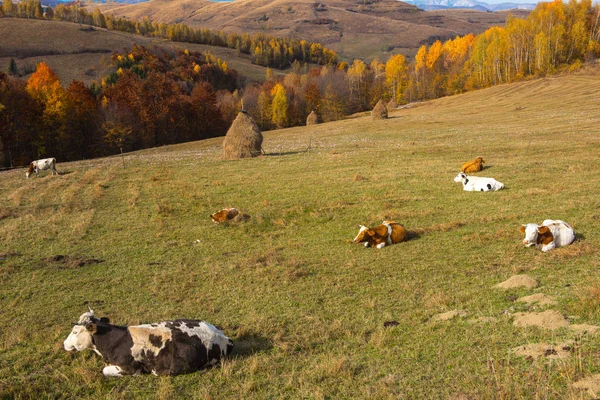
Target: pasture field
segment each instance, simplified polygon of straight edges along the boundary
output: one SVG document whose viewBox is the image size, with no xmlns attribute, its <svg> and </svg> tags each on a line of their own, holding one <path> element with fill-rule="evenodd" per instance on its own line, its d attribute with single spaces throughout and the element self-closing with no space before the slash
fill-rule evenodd
<svg viewBox="0 0 600 400">
<path fill-rule="evenodd" d="M 573 384 L 600 372 L 600 337 L 571 330 L 513 326 L 514 313 L 556 310 L 572 324 L 599 325 L 600 309 L 600 77 L 592 70 L 578 74 L 505 85 L 392 111 L 390 120 L 374 121 L 363 115 L 332 123 L 266 132 L 263 148 L 270 155 L 242 161 L 220 161 L 220 138 L 126 154 L 124 168 L 120 157 L 57 164 L 61 176 L 25 179 L 25 170 L 0 172 L 0 398 L 187 398 L 192 399 L 257 398 L 446 398 L 450 399 L 589 398 L 590 392 Z M 217 325 L 236 342 L 234 354 L 214 368 L 178 377 L 141 376 L 110 379 L 102 377 L 102 359 L 91 351 L 69 354 L 61 345 L 88 302 L 99 316 L 108 316 L 115 324 L 136 324 L 178 318 L 201 318 Z M 521 244 L 520 224 L 548 219 L 562 219 L 573 225 L 578 237 L 573 245 L 544 254 Z M 398 221 L 414 234 L 412 240 L 378 250 L 350 243 L 360 224 L 378 225 L 384 218 Z M 469 193 L 453 180 L 463 162 L 482 154 L 487 167 L 477 175 L 493 177 L 507 185 L 497 193 Z M 571 340 L 567 358 L 551 360 L 552 350 L 538 359 L 518 357 L 512 349 L 532 343 L 560 344 Z M 231 205 L 253 217 L 245 223 L 215 226 L 208 214 Z M 515 274 L 527 274 L 539 282 L 538 288 L 502 290 L 493 287 Z M 515 299 L 537 293 L 554 297 L 555 306 L 527 305 Z M 437 320 L 437 315 L 455 310 L 464 312 L 452 320 Z M 384 327 L 385 321 L 398 321 L 396 326 Z"/>
</svg>

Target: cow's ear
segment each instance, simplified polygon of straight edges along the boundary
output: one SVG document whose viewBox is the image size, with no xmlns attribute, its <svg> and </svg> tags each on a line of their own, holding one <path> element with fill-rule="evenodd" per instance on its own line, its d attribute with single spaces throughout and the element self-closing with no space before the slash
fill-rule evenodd
<svg viewBox="0 0 600 400">
<path fill-rule="evenodd" d="M 369 229 L 366 231 L 368 235 L 372 236 L 376 233 L 371 229 Z"/>
<path fill-rule="evenodd" d="M 100 320 L 100 322 L 108 324 L 109 322 L 110 324 L 110 322 L 109 318 L 105 317 L 101 317 Z"/>
<path fill-rule="evenodd" d="M 545 233 L 549 232 L 549 228 L 546 226 L 541 226 L 540 228 L 539 226 L 538 233 L 541 234 L 547 234 Z"/>
<path fill-rule="evenodd" d="M 85 325 L 87 331 L 93 334 L 97 332 L 97 324 L 93 323 L 90 323 Z"/>
<path fill-rule="evenodd" d="M 526 226 L 525 225 L 521 225 L 520 230 L 520 232 L 524 234 L 526 229 Z"/>
</svg>

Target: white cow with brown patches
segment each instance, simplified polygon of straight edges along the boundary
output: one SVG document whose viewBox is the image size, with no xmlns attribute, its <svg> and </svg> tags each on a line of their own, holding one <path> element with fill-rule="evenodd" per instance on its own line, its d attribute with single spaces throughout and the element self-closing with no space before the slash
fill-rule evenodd
<svg viewBox="0 0 600 400">
<path fill-rule="evenodd" d="M 53 175 L 58 173 L 56 169 L 56 158 L 49 158 L 45 159 L 36 160 L 31 162 L 26 173 L 27 180 L 31 174 L 31 173 L 35 172 L 36 176 L 39 177 L 39 171 L 42 171 L 50 169 L 52 174 Z"/>
<path fill-rule="evenodd" d="M 358 234 L 353 241 L 356 243 L 364 243 L 365 247 L 373 247 L 382 248 L 388 245 L 399 243 L 406 240 L 408 236 L 406 229 L 401 224 L 391 221 L 383 221 L 382 224 L 374 228 L 369 228 L 365 226 L 361 225 Z"/>
<path fill-rule="evenodd" d="M 560 220 L 544 220 L 540 226 L 534 223 L 530 223 L 520 226 L 520 232 L 526 235 L 522 242 L 528 247 L 535 246 L 536 248 L 546 252 L 555 248 L 570 245 L 575 239 L 575 234 L 573 228 L 565 222 Z"/>
<path fill-rule="evenodd" d="M 92 309 L 82 315 L 63 344 L 66 351 L 91 349 L 102 356 L 107 365 L 103 370 L 104 376 L 118 376 L 151 373 L 155 375 L 175 375 L 197 371 L 202 368 L 216 364 L 222 357 L 230 353 L 234 343 L 218 329 L 205 321 L 183 319 L 135 326 L 112 326 L 107 318 L 96 318 Z"/>
</svg>

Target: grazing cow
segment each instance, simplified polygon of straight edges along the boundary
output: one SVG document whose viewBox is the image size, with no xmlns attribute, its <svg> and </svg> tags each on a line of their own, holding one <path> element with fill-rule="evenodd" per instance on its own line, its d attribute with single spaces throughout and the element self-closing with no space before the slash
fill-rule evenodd
<svg viewBox="0 0 600 400">
<path fill-rule="evenodd" d="M 468 175 L 463 172 L 461 172 L 454 178 L 454 182 L 462 182 L 464 191 L 496 191 L 504 188 L 504 184 L 492 178 L 479 177 L 473 176 Z"/>
<path fill-rule="evenodd" d="M 213 222 L 217 224 L 225 222 L 230 220 L 236 217 L 239 213 L 239 211 L 235 208 L 225 208 L 216 213 L 210 215 L 213 221 Z"/>
<path fill-rule="evenodd" d="M 28 179 L 31 173 L 35 171 L 35 175 L 39 177 L 39 171 L 43 171 L 46 170 L 51 169 L 52 175 L 56 174 L 58 175 L 55 165 L 56 165 L 56 158 L 48 158 L 46 159 L 42 159 L 31 162 L 26 173 L 26 178 Z"/>
<path fill-rule="evenodd" d="M 483 163 L 485 162 L 482 157 L 477 157 L 475 160 L 467 162 L 468 163 L 463 164 L 462 169 L 461 167 L 461 172 L 469 173 L 478 172 L 482 170 L 483 168 Z"/>
<path fill-rule="evenodd" d="M 399 243 L 406 240 L 408 236 L 406 229 L 401 224 L 391 221 L 383 221 L 382 224 L 374 228 L 370 228 L 360 225 L 360 229 L 357 236 L 352 240 L 356 243 L 364 243 L 365 247 L 373 247 L 382 248 L 388 245 Z"/>
<path fill-rule="evenodd" d="M 574 241 L 575 237 L 574 231 L 570 225 L 563 221 L 559 220 L 543 220 L 541 227 L 533 223 L 529 223 L 520 227 L 520 232 L 526 235 L 522 242 L 528 247 L 535 246 L 545 252 L 553 249 L 556 247 L 566 246 L 570 244 Z"/>
<path fill-rule="evenodd" d="M 96 318 L 92 309 L 82 315 L 63 344 L 66 351 L 90 349 L 102 356 L 107 366 L 102 370 L 105 376 L 119 376 L 149 373 L 156 375 L 175 375 L 197 371 L 204 367 L 216 364 L 222 357 L 230 353 L 233 347 L 233 342 L 214 326 L 204 321 L 183 319 L 135 326 L 112 326 L 107 318 Z"/>
</svg>

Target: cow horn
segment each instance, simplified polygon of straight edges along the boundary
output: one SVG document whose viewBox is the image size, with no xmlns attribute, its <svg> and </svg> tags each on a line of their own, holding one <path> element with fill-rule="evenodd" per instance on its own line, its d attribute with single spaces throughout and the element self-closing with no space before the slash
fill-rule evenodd
<svg viewBox="0 0 600 400">
<path fill-rule="evenodd" d="M 90 313 L 93 314 L 94 314 L 94 312 L 89 305 L 90 304 L 87 305 Z"/>
</svg>

